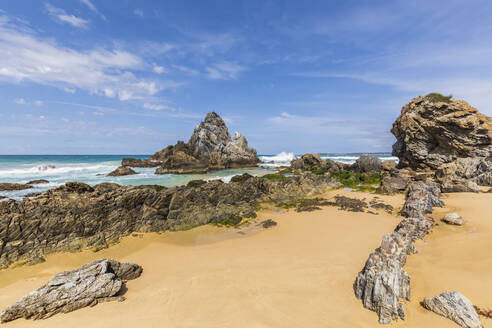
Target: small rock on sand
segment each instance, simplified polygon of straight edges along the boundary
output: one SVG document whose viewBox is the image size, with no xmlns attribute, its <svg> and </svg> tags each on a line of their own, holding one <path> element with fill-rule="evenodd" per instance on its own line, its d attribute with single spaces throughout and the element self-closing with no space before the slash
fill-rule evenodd
<svg viewBox="0 0 492 328">
<path fill-rule="evenodd" d="M 264 221 L 260 224 L 265 228 L 269 228 L 277 225 L 277 222 L 270 219 L 268 219 Z"/>
<path fill-rule="evenodd" d="M 465 296 L 458 292 L 454 291 L 455 292 L 445 292 L 440 295 L 433 298 L 425 298 L 422 304 L 423 307 L 453 321 L 462 327 L 471 328 L 483 328 L 478 315 L 472 303 Z"/>
<path fill-rule="evenodd" d="M 465 224 L 465 220 L 458 214 L 456 213 L 448 213 L 450 214 L 446 214 L 442 220 L 444 222 L 451 225 L 456 225 L 461 226 Z"/>
</svg>

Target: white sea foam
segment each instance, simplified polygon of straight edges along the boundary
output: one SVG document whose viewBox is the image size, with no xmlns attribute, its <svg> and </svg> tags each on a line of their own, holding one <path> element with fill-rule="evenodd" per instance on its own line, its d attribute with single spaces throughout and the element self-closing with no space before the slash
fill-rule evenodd
<svg viewBox="0 0 492 328">
<path fill-rule="evenodd" d="M 266 167 L 275 167 L 289 165 L 292 160 L 296 158 L 295 154 L 291 152 L 282 152 L 278 154 L 270 156 L 266 155 L 264 156 L 260 156 L 260 161 L 263 162 L 259 165 L 261 166 Z"/>
</svg>

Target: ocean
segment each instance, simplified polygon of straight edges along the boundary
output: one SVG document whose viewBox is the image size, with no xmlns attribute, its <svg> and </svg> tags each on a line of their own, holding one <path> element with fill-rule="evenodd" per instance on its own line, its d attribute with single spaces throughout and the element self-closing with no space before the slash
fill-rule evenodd
<svg viewBox="0 0 492 328">
<path fill-rule="evenodd" d="M 31 189 L 19 191 L 0 191 L 0 196 L 20 200 L 28 193 L 42 192 L 70 181 L 76 181 L 94 185 L 104 182 L 112 182 L 122 185 L 138 185 L 155 184 L 169 187 L 186 184 L 189 180 L 202 179 L 209 180 L 220 179 L 225 182 L 229 182 L 234 175 L 248 173 L 255 175 L 262 175 L 273 171 L 278 166 L 289 165 L 290 161 L 297 156 L 293 153 L 283 152 L 275 155 L 259 155 L 261 162 L 259 167 L 253 168 L 223 170 L 210 172 L 206 174 L 188 174 L 182 175 L 172 174 L 158 175 L 154 174 L 155 168 L 134 168 L 139 174 L 135 175 L 116 177 L 110 177 L 106 175 L 120 165 L 122 158 L 129 157 L 143 159 L 150 157 L 150 155 L 0 155 L 0 182 L 19 183 L 26 183 L 31 180 L 44 179 L 50 183 L 34 185 Z M 362 154 L 320 154 L 323 159 L 327 158 L 344 163 L 353 163 Z M 388 153 L 374 154 L 384 160 L 398 160 Z"/>
</svg>

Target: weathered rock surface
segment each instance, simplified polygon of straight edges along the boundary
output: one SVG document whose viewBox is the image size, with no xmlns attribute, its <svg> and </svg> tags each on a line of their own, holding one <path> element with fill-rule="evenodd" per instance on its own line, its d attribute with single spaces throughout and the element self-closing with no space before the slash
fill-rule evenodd
<svg viewBox="0 0 492 328">
<path fill-rule="evenodd" d="M 37 184 L 44 184 L 49 183 L 49 181 L 44 179 L 37 179 L 39 180 L 34 180 L 27 182 L 28 185 Z"/>
<path fill-rule="evenodd" d="M 12 191 L 23 190 L 32 188 L 33 187 L 27 184 L 9 183 L 0 183 L 0 191 Z"/>
<path fill-rule="evenodd" d="M 430 232 L 433 223 L 433 219 L 425 215 L 432 210 L 432 206 L 441 206 L 443 202 L 439 200 L 440 191 L 436 183 L 428 181 L 413 183 L 409 188 L 407 197 L 402 214 L 406 216 L 398 225 L 392 234 L 383 236 L 381 246 L 370 255 L 363 269 L 359 273 L 354 283 L 354 290 L 356 297 L 362 301 L 364 307 L 374 311 L 378 314 L 380 323 L 387 324 L 399 318 L 404 319 L 405 315 L 403 304 L 399 302 L 401 298 L 409 300 L 410 294 L 410 277 L 403 269 L 407 255 L 417 252 L 414 245 L 415 240 L 421 239 Z"/>
<path fill-rule="evenodd" d="M 469 328 L 484 328 L 475 309 L 470 300 L 460 293 L 455 291 L 451 292 L 447 292 L 433 298 L 425 298 L 422 303 L 423 307 L 440 315 L 453 321 L 462 327 Z"/>
<path fill-rule="evenodd" d="M 361 155 L 356 161 L 353 165 L 353 169 L 356 171 L 364 173 L 373 172 L 378 172 L 382 171 L 382 164 L 381 160 L 377 157 L 372 155 Z"/>
<path fill-rule="evenodd" d="M 116 169 L 108 174 L 108 176 L 120 176 L 133 175 L 138 174 L 137 172 L 130 168 L 130 167 L 121 166 Z"/>
<path fill-rule="evenodd" d="M 393 155 L 399 156 L 399 168 L 409 168 L 413 170 L 430 170 L 435 172 L 435 180 L 444 185 L 443 191 L 475 191 L 479 189 L 475 185 L 492 185 L 492 118 L 483 115 L 463 100 L 436 101 L 433 97 L 426 96 L 414 99 L 402 109 L 401 114 L 394 123 L 391 131 L 398 140 L 393 146 Z"/>
<path fill-rule="evenodd" d="M 455 213 L 449 213 L 444 216 L 441 221 L 442 221 L 448 224 L 461 226 L 465 224 L 465 221 L 459 214 Z"/>
<path fill-rule="evenodd" d="M 251 177 L 240 183 L 224 183 L 219 180 L 194 185 L 169 188 L 158 186 L 122 186 L 112 183 L 103 183 L 92 187 L 86 184 L 71 182 L 57 188 L 49 190 L 32 199 L 25 199 L 21 202 L 7 200 L 0 202 L 0 268 L 5 267 L 14 262 L 57 251 L 77 250 L 86 247 L 94 247 L 109 244 L 133 232 L 149 232 L 186 229 L 212 222 L 218 222 L 234 215 L 250 217 L 255 214 L 257 203 L 264 201 L 281 201 L 321 192 L 339 184 L 330 177 L 307 173 L 282 179 L 271 180 L 260 177 Z"/>
<path fill-rule="evenodd" d="M 397 174 L 392 174 L 388 176 L 386 176 L 381 180 L 381 184 L 377 191 L 378 193 L 387 194 L 393 194 L 403 192 L 406 190 L 410 182 L 410 180 L 401 175 Z"/>
<path fill-rule="evenodd" d="M 118 295 L 122 290 L 125 281 L 138 278 L 142 274 L 142 269 L 139 265 L 130 263 L 121 263 L 114 260 L 103 259 L 92 262 L 72 271 L 68 271 L 56 274 L 47 284 L 28 294 L 8 308 L 0 314 L 0 319 L 2 323 L 14 320 L 19 318 L 32 319 L 44 319 L 52 316 L 58 313 L 67 313 L 88 306 L 93 306 L 100 302 L 114 300 L 124 300 L 124 297 Z"/>
<path fill-rule="evenodd" d="M 149 160 L 123 159 L 122 166 L 147 167 L 152 167 L 159 166 L 155 174 L 161 174 L 174 173 L 181 174 L 204 173 L 210 170 L 256 166 L 259 160 L 255 149 L 249 147 L 246 138 L 238 132 L 235 132 L 233 140 L 226 125 L 220 116 L 214 112 L 210 112 L 200 124 L 196 126 L 194 131 L 187 144 L 182 141 L 178 141 L 176 145 L 171 145 L 154 154 Z"/>
<path fill-rule="evenodd" d="M 291 161 L 291 168 L 298 170 L 304 170 L 321 169 L 328 172 L 336 172 L 340 171 L 342 165 L 341 163 L 337 163 L 329 159 L 324 160 L 317 154 L 313 154 L 310 153 L 302 155 L 300 158 L 297 158 Z"/>
</svg>

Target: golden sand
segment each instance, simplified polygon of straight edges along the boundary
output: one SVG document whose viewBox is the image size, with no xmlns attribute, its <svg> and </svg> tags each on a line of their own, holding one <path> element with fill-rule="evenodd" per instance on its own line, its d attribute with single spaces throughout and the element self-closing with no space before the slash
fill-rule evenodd
<svg viewBox="0 0 492 328">
<path fill-rule="evenodd" d="M 382 235 L 392 231 L 401 218 L 379 210 L 379 215 L 341 211 L 332 207 L 326 207 L 321 210 L 308 213 L 260 211 L 258 221 L 269 218 L 279 222 L 276 227 L 265 230 L 255 228 L 254 224 L 244 231 L 206 226 L 182 232 L 168 232 L 161 234 L 146 234 L 142 237 L 126 237 L 118 244 L 97 253 L 89 252 L 55 254 L 47 257 L 47 262 L 30 267 L 21 267 L 0 271 L 0 309 L 4 309 L 24 295 L 42 285 L 55 273 L 77 267 L 97 258 L 108 257 L 137 263 L 143 266 L 144 272 L 140 278 L 127 283 L 127 301 L 106 303 L 39 321 L 17 320 L 3 326 L 8 327 L 201 327 L 283 327 L 379 327 L 376 314 L 363 308 L 360 301 L 354 297 L 352 284 L 368 256 L 380 243 Z M 455 194 L 446 199 L 447 208 L 436 213 L 437 218 L 450 211 L 458 211 L 469 223 L 463 227 L 449 227 L 441 223 L 427 241 L 416 244 L 421 254 L 410 256 L 406 268 L 412 279 L 412 302 L 406 305 L 408 320 L 394 325 L 404 327 L 451 327 L 452 323 L 422 309 L 417 303 L 422 297 L 435 295 L 447 289 L 455 289 L 462 292 L 478 305 L 492 305 L 492 287 L 486 285 L 492 269 L 492 259 L 487 253 L 492 247 L 492 194 Z M 403 202 L 403 196 L 378 196 L 385 202 L 399 208 Z M 345 194 L 354 197 L 373 199 L 373 195 L 340 191 L 332 191 L 326 195 Z"/>
</svg>

